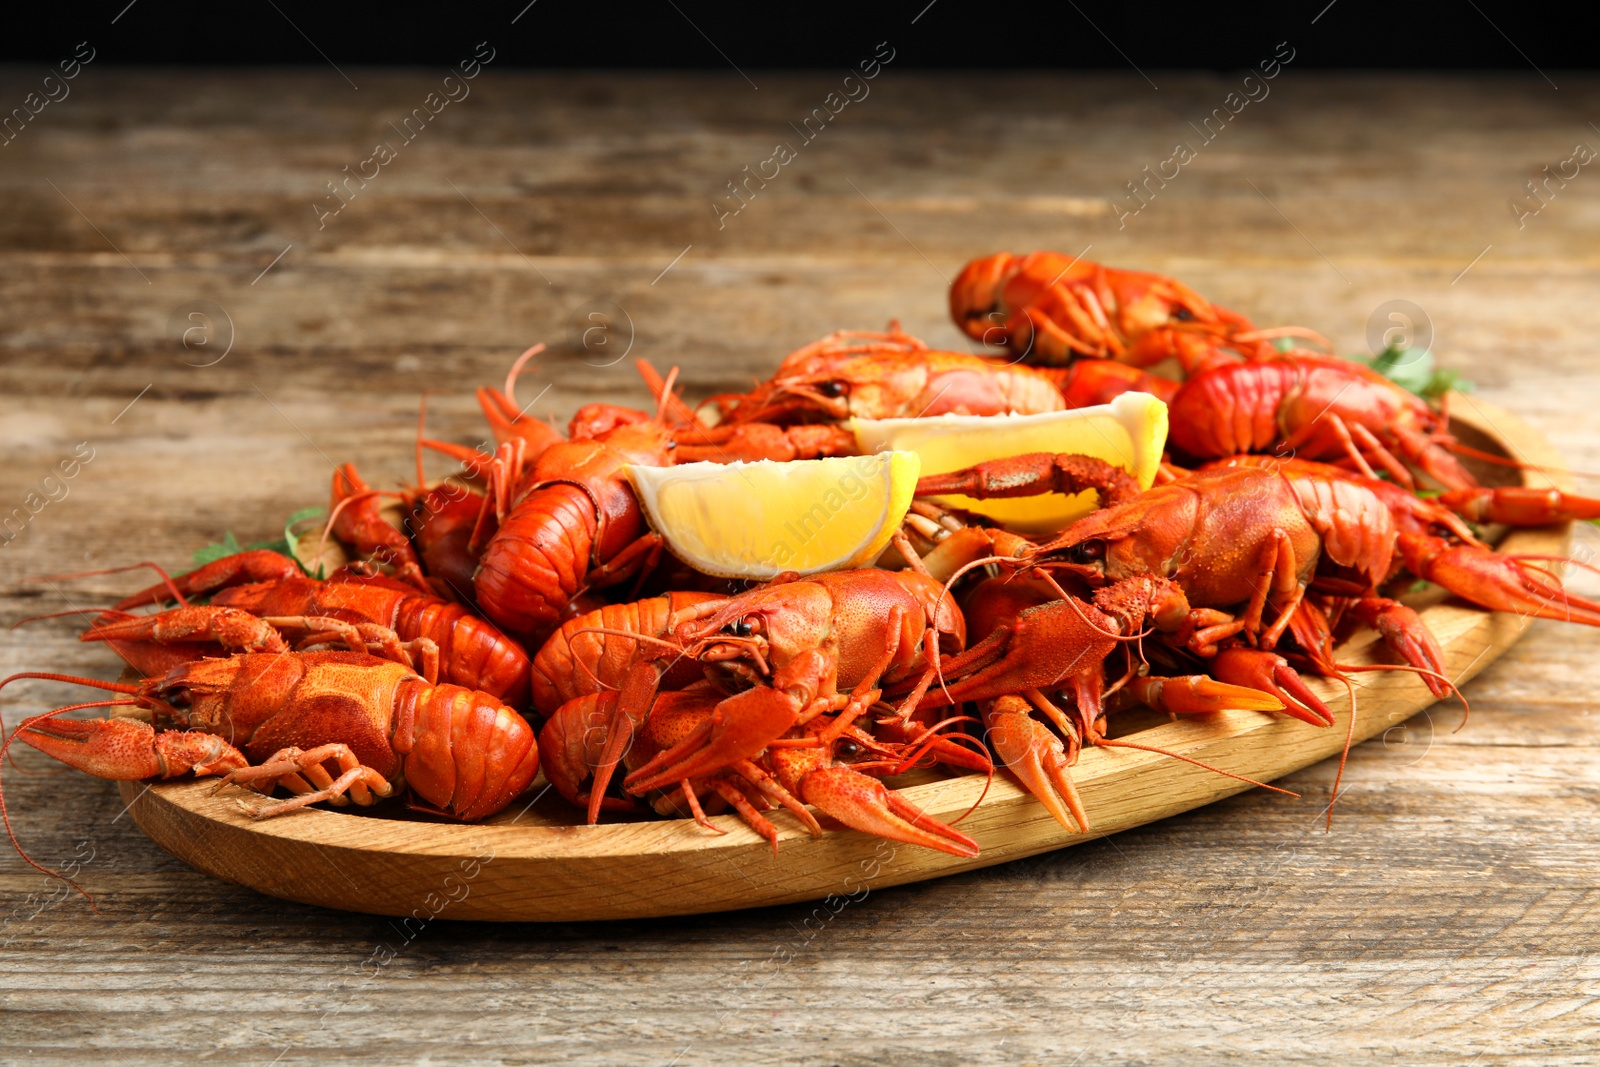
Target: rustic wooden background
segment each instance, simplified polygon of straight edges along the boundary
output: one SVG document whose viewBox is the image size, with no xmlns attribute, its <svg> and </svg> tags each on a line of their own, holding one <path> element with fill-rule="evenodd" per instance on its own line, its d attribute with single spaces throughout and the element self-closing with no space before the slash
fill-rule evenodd
<svg viewBox="0 0 1600 1067">
<path fill-rule="evenodd" d="M 175 567 L 223 532 L 265 539 L 294 508 L 323 501 L 331 464 L 352 459 L 382 485 L 407 477 L 418 395 L 430 389 L 430 429 L 461 442 L 482 438 L 471 394 L 536 339 L 553 345 L 522 390 L 561 418 L 587 399 L 643 403 L 631 358 L 681 365 L 692 394 L 739 387 L 794 346 L 838 327 L 877 328 L 891 315 L 935 342 L 961 343 L 944 314 L 945 283 L 972 255 L 1040 247 L 1173 274 L 1262 323 L 1306 323 L 1359 352 L 1380 304 L 1407 299 L 1428 317 L 1439 357 L 1547 433 L 1578 467 L 1598 470 L 1600 180 L 1583 169 L 1519 222 L 1507 202 L 1585 143 L 1599 145 L 1600 83 L 1563 74 L 1425 79 L 1283 74 L 1123 227 L 1110 203 L 1239 86 L 1237 77 L 1155 73 L 1083 78 L 914 75 L 891 65 L 809 145 L 791 128 L 838 87 L 843 73 L 659 76 L 482 74 L 319 230 L 315 205 L 441 83 L 443 71 L 137 74 L 99 61 L 0 150 L 1 519 L 83 442 L 94 458 L 1 549 L 0 621 L 106 601 L 138 577 L 27 584 L 24 577 L 150 559 Z M 52 769 L 28 750 L 4 779 L 17 833 L 40 860 L 77 863 L 99 915 L 0 848 L 0 1059 L 309 1064 L 347 1056 L 439 1062 L 1110 1063 L 1367 1060 L 1461 1064 L 1595 1062 L 1600 924 L 1595 633 L 1542 622 L 1469 688 L 1471 722 L 1446 705 L 1355 751 L 1333 833 L 1321 830 L 1332 766 L 1292 776 L 1303 800 L 1254 793 L 1102 842 L 939 882 L 877 892 L 833 915 L 800 906 L 681 920 L 505 928 L 438 921 L 416 933 L 382 920 L 281 903 L 194 873 L 149 844 L 123 814 L 114 785 Z M 7 632 L 0 669 L 116 674 L 117 663 L 58 619 Z M 711 205 L 781 141 L 798 155 L 720 230 Z M 8 721 L 77 696 L 65 687 L 28 681 L 4 691 Z M 0 105 L 21 103 L 43 71 L 0 70 Z"/>
</svg>

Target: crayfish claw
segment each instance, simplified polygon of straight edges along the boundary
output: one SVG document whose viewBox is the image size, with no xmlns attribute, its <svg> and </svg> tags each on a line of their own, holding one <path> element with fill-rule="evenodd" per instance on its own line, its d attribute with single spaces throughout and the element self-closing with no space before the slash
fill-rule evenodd
<svg viewBox="0 0 1600 1067">
<path fill-rule="evenodd" d="M 1439 584 L 1453 593 L 1492 611 L 1513 612 L 1528 616 L 1600 626 L 1600 603 L 1565 591 L 1553 575 L 1511 555 L 1464 545 L 1452 545 L 1440 538 L 1402 531 L 1397 538 L 1397 550 L 1406 568 L 1423 579 Z"/>
<path fill-rule="evenodd" d="M 159 730 L 129 717 L 91 720 L 33 719 L 19 727 L 15 735 L 29 745 L 81 771 L 107 780 L 133 780 L 156 777 L 169 778 L 191 772 L 205 774 L 245 766 L 245 757 L 219 737 L 197 731 Z"/>
<path fill-rule="evenodd" d="M 1333 713 L 1293 668 L 1284 657 L 1272 652 L 1241 647 L 1232 647 L 1220 651 L 1211 663 L 1212 673 L 1223 681 L 1270 694 L 1282 702 L 1282 712 L 1314 726 L 1331 727 L 1335 721 Z"/>
<path fill-rule="evenodd" d="M 1420 676 L 1434 696 L 1442 698 L 1454 689 L 1445 674 L 1447 667 L 1443 652 L 1434 636 L 1414 609 L 1387 598 L 1369 597 L 1354 601 L 1349 609 L 1352 616 L 1376 629 L 1388 647 L 1408 664 L 1424 672 Z"/>
<path fill-rule="evenodd" d="M 1030 705 L 1022 698 L 1008 695 L 984 704 L 983 713 L 989 741 L 1005 765 L 1063 828 L 1072 833 L 1089 832 L 1089 820 L 1069 772 L 1071 761 L 1061 740 L 1042 723 L 1032 717 Z"/>
<path fill-rule="evenodd" d="M 816 769 L 807 774 L 800 784 L 801 798 L 850 828 L 888 839 L 926 847 L 964 858 L 978 856 L 979 844 L 966 835 L 933 818 L 899 794 L 886 788 L 882 783 L 844 765 Z"/>
<path fill-rule="evenodd" d="M 660 753 L 625 778 L 624 789 L 635 796 L 687 779 L 711 775 L 739 761 L 759 755 L 773 739 L 781 736 L 796 722 L 796 701 L 789 695 L 767 687 L 756 687 L 722 701 L 716 714 L 677 745 Z"/>
<path fill-rule="evenodd" d="M 1129 685 L 1130 692 L 1149 707 L 1171 714 L 1196 714 L 1228 710 L 1285 711 L 1285 703 L 1277 696 L 1263 689 L 1223 682 L 1204 675 L 1174 677 L 1142 676 L 1135 678 Z"/>
</svg>

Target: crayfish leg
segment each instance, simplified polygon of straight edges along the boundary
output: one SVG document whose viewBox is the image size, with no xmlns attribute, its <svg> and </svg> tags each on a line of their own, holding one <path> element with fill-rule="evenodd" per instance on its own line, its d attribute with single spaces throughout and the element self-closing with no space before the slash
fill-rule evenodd
<svg viewBox="0 0 1600 1067">
<path fill-rule="evenodd" d="M 393 787 L 382 774 L 362 764 L 351 749 L 342 743 L 332 743 L 307 750 L 291 747 L 280 750 L 260 766 L 234 769 L 218 783 L 218 787 L 228 784 L 243 785 L 266 782 L 276 785 L 292 777 L 305 776 L 315 788 L 284 801 L 253 810 L 255 818 L 268 818 L 323 801 L 343 803 L 350 799 L 363 806 L 371 805 L 375 799 L 392 795 Z M 336 780 L 323 765 L 329 759 L 337 763 L 341 773 Z"/>
<path fill-rule="evenodd" d="M 821 834 L 821 827 L 812 814 L 770 774 L 749 760 L 744 760 L 734 764 L 734 770 L 764 795 L 791 812 L 814 835 Z M 776 852 L 776 839 L 772 844 Z"/>
<path fill-rule="evenodd" d="M 728 782 L 714 778 L 709 784 L 739 815 L 753 830 L 769 842 L 774 855 L 778 853 L 778 831 L 775 825 L 758 811 L 741 791 Z M 717 829 L 708 823 L 702 822 L 708 829 Z M 720 834 L 725 831 L 717 830 Z"/>
</svg>

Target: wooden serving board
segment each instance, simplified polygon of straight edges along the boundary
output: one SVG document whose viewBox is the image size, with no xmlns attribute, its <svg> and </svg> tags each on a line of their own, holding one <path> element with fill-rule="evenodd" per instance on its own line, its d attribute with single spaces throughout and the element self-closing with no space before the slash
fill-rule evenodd
<svg viewBox="0 0 1600 1067">
<path fill-rule="evenodd" d="M 240 793 L 208 781 L 124 782 L 119 787 L 138 825 L 160 846 L 198 869 L 273 896 L 345 910 L 400 916 L 510 921 L 596 920 L 698 913 L 856 895 L 867 889 L 928 879 L 1054 850 L 1189 810 L 1250 788 L 1236 780 L 1154 753 L 1124 749 L 1086 750 L 1072 772 L 1093 825 L 1091 834 L 1068 833 L 1002 770 L 959 828 L 981 843 L 981 855 L 970 860 L 883 840 L 824 822 L 828 832 L 813 838 L 786 812 L 772 814 L 781 834 L 778 854 L 733 815 L 712 818 L 725 834 L 712 834 L 688 820 L 615 822 L 597 826 L 569 825 L 580 816 L 541 784 L 504 813 L 482 823 L 466 825 L 421 819 L 393 803 L 368 811 L 308 809 L 280 819 L 255 821 L 240 807 Z M 1153 725 L 1126 736 L 1266 782 L 1339 753 L 1345 740 L 1352 705 L 1343 686 L 1311 680 L 1339 718 L 1335 727 L 1319 729 L 1294 719 L 1253 712 L 1228 712 Z M 1446 654 L 1449 675 L 1463 684 L 1508 648 L 1529 625 L 1525 617 L 1476 610 L 1450 601 L 1421 609 Z M 1452 425 L 1465 442 L 1547 469 L 1520 474 L 1525 485 L 1564 485 L 1559 458 L 1542 438 L 1511 414 L 1472 401 Z M 1426 687 L 1411 674 L 1378 671 L 1358 678 L 1354 733 L 1357 742 L 1389 730 L 1434 701 Z M 951 823 L 972 808 L 986 788 L 983 776 L 968 775 L 905 785 L 904 795 L 935 817 Z M 1509 532 L 1500 547 L 1511 552 L 1565 555 L 1570 529 L 1562 526 Z M 1371 632 L 1362 632 L 1338 650 L 1343 662 L 1392 662 Z M 1480 467 L 1477 472 L 1489 484 L 1514 482 L 1520 477 L 1504 468 Z"/>
</svg>

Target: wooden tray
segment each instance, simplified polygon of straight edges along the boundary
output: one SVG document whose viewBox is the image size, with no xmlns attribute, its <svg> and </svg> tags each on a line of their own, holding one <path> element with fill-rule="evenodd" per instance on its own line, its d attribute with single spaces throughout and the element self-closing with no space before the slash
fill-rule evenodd
<svg viewBox="0 0 1600 1067">
<path fill-rule="evenodd" d="M 119 786 L 137 824 L 160 846 L 201 871 L 286 899 L 354 911 L 400 916 L 512 921 L 597 920 L 698 913 L 859 894 L 864 890 L 938 877 L 1064 847 L 1199 807 L 1249 787 L 1183 762 L 1139 750 L 1085 750 L 1073 774 L 1094 827 L 1093 834 L 1068 833 L 1003 771 L 997 773 L 982 804 L 959 825 L 982 845 L 981 856 L 966 860 L 832 826 L 820 837 L 811 836 L 786 812 L 772 815 L 781 832 L 779 854 L 732 815 L 712 819 L 726 834 L 715 835 L 684 819 L 570 826 L 577 814 L 552 793 L 520 802 L 486 823 L 465 825 L 416 819 L 397 804 L 380 805 L 370 813 L 314 809 L 259 823 L 243 812 L 232 789 L 214 794 L 212 781 L 126 782 Z M 1340 719 L 1334 728 L 1319 729 L 1289 718 L 1251 712 L 1231 712 L 1150 726 L 1137 739 L 1267 782 L 1340 752 L 1351 704 L 1342 686 L 1311 680 Z M 1530 620 L 1440 601 L 1422 611 L 1445 651 L 1450 676 L 1464 683 L 1518 639 Z M 1545 441 L 1513 415 L 1467 400 L 1453 426 L 1465 441 L 1557 472 L 1562 462 Z M 1434 701 L 1413 675 L 1382 671 L 1361 678 L 1355 736 L 1360 741 L 1393 727 Z M 983 776 L 962 776 L 905 786 L 905 795 L 940 820 L 953 821 L 975 804 L 984 786 Z M 1509 532 L 1500 546 L 1507 551 L 1565 555 L 1569 526 Z M 1338 651 L 1342 662 L 1391 661 L 1370 632 L 1358 635 Z M 1491 484 L 1517 480 L 1513 471 L 1485 466 L 1479 473 Z M 1536 471 L 1520 477 L 1529 485 L 1561 484 Z"/>
</svg>

